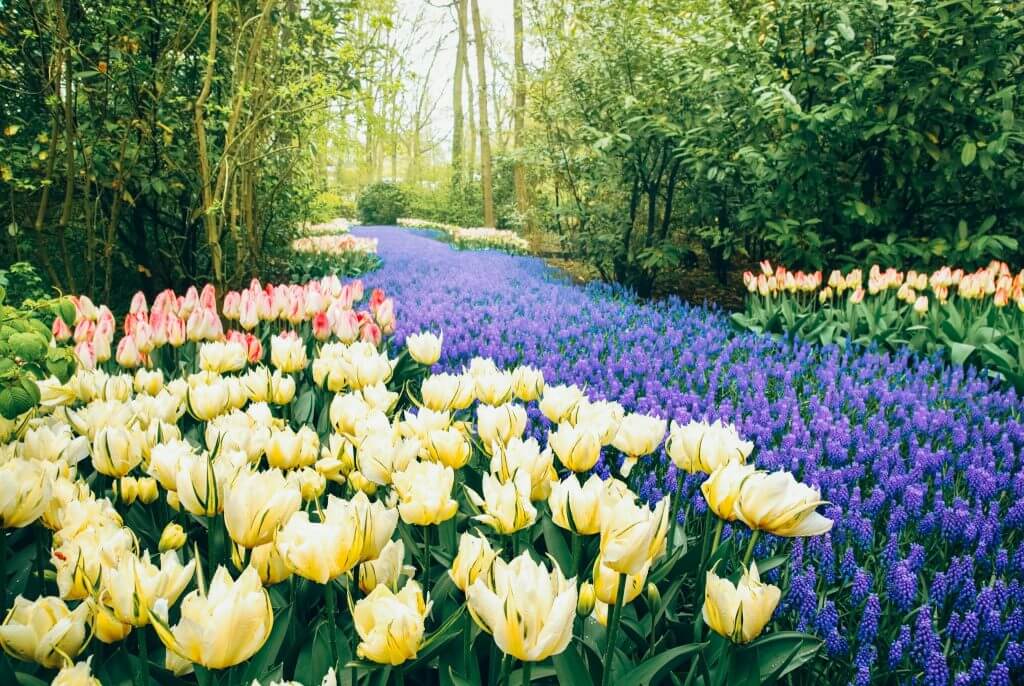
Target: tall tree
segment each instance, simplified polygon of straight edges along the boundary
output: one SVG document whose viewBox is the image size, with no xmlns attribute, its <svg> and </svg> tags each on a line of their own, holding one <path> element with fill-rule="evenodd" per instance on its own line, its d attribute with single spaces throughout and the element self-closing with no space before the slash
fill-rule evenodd
<svg viewBox="0 0 1024 686">
<path fill-rule="evenodd" d="M 457 182 L 461 182 L 464 150 L 464 131 L 463 94 L 464 69 L 466 64 L 467 42 L 467 0 L 456 0 L 457 46 L 453 80 L 453 118 L 452 151 L 452 177 Z"/>
<path fill-rule="evenodd" d="M 484 227 L 495 227 L 495 213 L 494 209 L 490 143 L 490 129 L 488 119 L 488 100 L 486 76 L 485 48 L 483 31 L 478 0 L 472 0 L 472 7 L 473 23 L 478 75 L 477 80 L 478 98 L 481 176 L 484 216 Z"/>
<path fill-rule="evenodd" d="M 513 0 L 514 62 L 513 142 L 515 157 L 513 176 L 514 189 L 517 207 L 520 216 L 525 222 L 528 214 L 529 204 L 529 192 L 527 188 L 526 172 L 522 157 L 524 138 L 526 98 L 526 73 L 524 55 L 524 29 L 522 0 Z"/>
</svg>

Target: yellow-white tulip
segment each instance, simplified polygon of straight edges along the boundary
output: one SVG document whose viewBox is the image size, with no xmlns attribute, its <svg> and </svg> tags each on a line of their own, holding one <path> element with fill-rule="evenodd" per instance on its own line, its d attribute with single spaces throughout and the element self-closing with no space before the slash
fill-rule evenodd
<svg viewBox="0 0 1024 686">
<path fill-rule="evenodd" d="M 537 662 L 564 651 L 572 638 L 573 624 L 577 603 L 577 590 L 575 578 L 566 580 L 556 564 L 550 573 L 543 563 L 534 561 L 528 551 L 506 564 L 499 559 L 495 561 L 491 584 L 479 577 L 467 590 L 467 606 L 474 619 L 482 629 L 491 634 L 498 647 L 506 654 L 526 662 Z"/>
<path fill-rule="evenodd" d="M 296 512 L 278 532 L 275 540 L 277 549 L 288 566 L 293 572 L 307 579 L 324 584 L 353 568 L 360 560 L 365 536 L 357 509 L 350 502 L 328 496 L 328 506 L 324 512 L 322 521 L 316 522 L 310 520 L 308 513 L 302 511 Z"/>
<path fill-rule="evenodd" d="M 189 384 L 186 399 L 188 410 L 197 420 L 208 421 L 220 415 L 229 409 L 231 400 L 231 389 L 224 379 L 210 379 L 209 383 L 203 383 Z"/>
<path fill-rule="evenodd" d="M 369 480 L 379 485 L 389 485 L 392 481 L 393 475 L 407 468 L 420 452 L 420 442 L 414 438 L 395 441 L 391 435 L 384 433 L 375 433 L 366 437 L 357 445 L 356 460 L 360 472 Z"/>
<path fill-rule="evenodd" d="M 557 526 L 580 535 L 591 535 L 599 533 L 600 529 L 602 508 L 605 502 L 606 487 L 604 481 L 597 475 L 591 475 L 582 487 L 575 472 L 565 479 L 553 485 L 548 499 L 552 520 Z"/>
<path fill-rule="evenodd" d="M 547 386 L 544 390 L 539 406 L 540 411 L 553 423 L 557 424 L 571 419 L 578 405 L 584 398 L 582 390 L 574 385 L 558 385 L 554 386 Z"/>
<path fill-rule="evenodd" d="M 447 411 L 436 412 L 427 408 L 422 408 L 416 414 L 406 411 L 402 422 L 397 425 L 400 432 L 403 436 L 414 437 L 424 442 L 432 431 L 441 431 L 450 427 L 452 423 L 451 413 Z"/>
<path fill-rule="evenodd" d="M 610 445 L 617 435 L 619 427 L 625 415 L 624 409 L 619 403 L 607 401 L 596 401 L 592 402 L 585 399 L 577 405 L 572 422 L 575 426 L 588 428 L 598 434 L 600 441 L 602 445 Z"/>
<path fill-rule="evenodd" d="M 145 433 L 138 429 L 121 426 L 111 427 L 100 428 L 93 441 L 92 452 L 92 463 L 96 470 L 107 476 L 119 478 L 124 476 L 141 463 L 146 439 Z"/>
<path fill-rule="evenodd" d="M 620 423 L 612 445 L 627 456 L 621 470 L 624 477 L 628 475 L 638 458 L 654 452 L 660 444 L 666 432 L 667 422 L 658 418 L 635 413 L 626 415 Z"/>
<path fill-rule="evenodd" d="M 247 467 L 238 472 L 224 496 L 224 522 L 230 538 L 237 544 L 246 548 L 252 548 L 272 541 L 274 535 L 281 524 L 300 508 L 302 500 L 299 485 L 289 481 L 279 469 L 256 471 Z"/>
<path fill-rule="evenodd" d="M 192 578 L 197 563 L 194 559 L 182 566 L 175 552 L 169 551 L 161 554 L 159 567 L 150 562 L 148 554 L 144 552 L 141 558 L 130 554 L 122 557 L 117 566 L 105 571 L 100 598 L 102 603 L 110 607 L 118 621 L 138 627 L 149 623 L 149 610 L 158 600 L 163 599 L 170 605 L 174 604 Z"/>
<path fill-rule="evenodd" d="M 19 595 L 14 599 L 14 603 L 0 627 L 0 644 L 7 653 L 17 659 L 36 663 L 50 669 L 55 669 L 64 664 L 65 659 L 73 659 L 81 652 L 86 640 L 86 622 L 89 616 L 89 606 L 85 603 L 70 611 L 64 601 L 57 597 L 47 596 L 30 601 Z"/>
<path fill-rule="evenodd" d="M 63 529 L 56 533 L 51 561 L 55 567 L 59 594 L 65 600 L 82 600 L 95 592 L 105 570 L 115 567 L 124 556 L 134 554 L 135 540 L 130 530 L 113 522 L 101 520 L 69 536 Z"/>
<path fill-rule="evenodd" d="M 194 449 L 188 442 L 181 440 L 173 440 L 153 446 L 151 453 L 150 460 L 147 470 L 149 474 L 156 479 L 165 490 L 176 491 L 178 475 L 182 464 L 195 458 L 196 454 Z"/>
<path fill-rule="evenodd" d="M 88 439 L 83 436 L 75 437 L 68 424 L 43 425 L 27 429 L 21 445 L 21 456 L 26 459 L 53 462 L 61 461 L 70 466 L 75 465 L 89 454 L 90 445 Z"/>
<path fill-rule="evenodd" d="M 287 473 L 287 478 L 289 482 L 297 487 L 300 493 L 302 502 L 309 502 L 319 497 L 326 489 L 327 482 L 326 477 L 315 469 L 310 467 L 305 467 L 297 470 L 292 470 Z"/>
<path fill-rule="evenodd" d="M 387 413 L 393 409 L 400 397 L 400 394 L 389 390 L 384 383 L 378 383 L 377 385 L 365 386 L 360 391 L 370 408 L 373 410 Z"/>
<path fill-rule="evenodd" d="M 545 384 L 544 376 L 542 371 L 529 366 L 520 366 L 512 371 L 513 379 L 513 392 L 518 399 L 524 402 L 530 402 L 539 399 L 544 392 Z"/>
<path fill-rule="evenodd" d="M 721 519 L 727 521 L 734 521 L 737 517 L 735 506 L 740 494 L 740 489 L 745 480 L 756 472 L 754 465 L 745 465 L 738 462 L 729 462 L 714 471 L 701 485 L 701 490 L 710 509 Z"/>
<path fill-rule="evenodd" d="M 508 403 L 496 407 L 484 405 L 477 406 L 477 432 L 485 449 L 489 450 L 495 441 L 505 445 L 513 438 L 521 437 L 525 430 L 527 422 L 527 415 L 524 407 L 513 403 Z"/>
<path fill-rule="evenodd" d="M 225 453 L 214 459 L 205 454 L 182 458 L 177 478 L 176 490 L 181 506 L 191 514 L 210 517 L 223 511 L 223 500 L 225 491 L 241 467 L 249 462 L 242 453 Z"/>
<path fill-rule="evenodd" d="M 497 371 L 481 375 L 475 378 L 476 395 L 480 402 L 493 406 L 501 405 L 507 402 L 513 397 L 514 377 L 509 371 Z"/>
<path fill-rule="evenodd" d="M 431 608 L 431 603 L 425 602 L 421 588 L 415 581 L 409 580 L 399 593 L 395 593 L 386 585 L 377 585 L 370 594 L 356 603 L 353 609 L 354 625 L 361 640 L 357 647 L 357 656 L 381 664 L 398 665 L 416 657 L 425 632 L 425 619 Z"/>
<path fill-rule="evenodd" d="M 182 547 L 188 539 L 180 524 L 172 522 L 167 525 L 161 534 L 158 545 L 160 552 L 164 552 L 176 550 Z"/>
<path fill-rule="evenodd" d="M 127 426 L 133 419 L 133 408 L 128 404 L 122 402 L 97 400 L 78 410 L 66 410 L 65 414 L 69 423 L 77 434 L 85 436 L 92 440 L 101 429 L 107 427 L 120 427 Z"/>
<path fill-rule="evenodd" d="M 429 459 L 454 469 L 459 469 L 467 464 L 472 454 L 470 443 L 462 431 L 453 426 L 443 430 L 432 430 L 427 434 L 425 442 L 427 455 Z"/>
<path fill-rule="evenodd" d="M 289 427 L 273 432 L 265 447 L 266 456 L 269 465 L 274 468 L 285 469 L 294 469 L 313 465 L 318 457 L 320 449 L 318 434 L 308 426 L 302 426 L 297 433 Z"/>
<path fill-rule="evenodd" d="M 597 600 L 595 586 L 590 582 L 585 582 L 579 587 L 576 612 L 577 616 L 584 618 L 588 617 L 593 613 Z"/>
<path fill-rule="evenodd" d="M 711 424 L 704 422 L 690 422 L 684 426 L 672 421 L 666 450 L 676 467 L 691 474 L 699 471 L 710 474 L 717 468 L 730 461 L 745 462 L 753 449 L 753 443 L 741 439 L 732 425 L 724 425 L 717 420 Z"/>
<path fill-rule="evenodd" d="M 329 407 L 329 418 L 338 433 L 351 436 L 356 434 L 357 426 L 373 410 L 360 393 L 336 394 Z"/>
<path fill-rule="evenodd" d="M 256 570 L 264 586 L 270 586 L 281 582 L 289 578 L 292 574 L 291 570 L 281 556 L 274 543 L 268 543 L 251 549 L 249 559 L 248 566 Z"/>
<path fill-rule="evenodd" d="M 551 492 L 551 485 L 558 478 L 553 466 L 553 456 L 550 450 L 541 451 L 538 442 L 533 438 L 527 439 L 513 438 L 505 445 L 495 442 L 491 448 L 492 457 L 490 463 L 490 471 L 502 481 L 508 481 L 516 471 L 525 471 L 530 475 L 531 485 L 531 500 L 536 501 L 545 500 Z"/>
<path fill-rule="evenodd" d="M 379 585 L 383 585 L 393 590 L 397 589 L 400 578 L 404 575 L 410 579 L 415 575 L 415 568 L 409 565 L 404 565 L 405 548 L 402 540 L 390 540 L 384 547 L 377 558 L 362 563 L 359 567 L 359 587 L 363 592 L 368 594 Z"/>
<path fill-rule="evenodd" d="M 308 364 L 305 340 L 295 335 L 274 335 L 271 340 L 271 364 L 278 370 L 286 374 L 302 371 Z"/>
<path fill-rule="evenodd" d="M 5 535 L 2 530 L 12 528 L 20 528 L 30 525 L 42 516 L 51 502 L 55 472 L 45 463 L 39 461 L 14 458 L 0 465 L 0 535 Z"/>
<path fill-rule="evenodd" d="M 737 518 L 751 528 L 784 537 L 804 537 L 821 535 L 831 530 L 834 522 L 815 511 L 818 506 L 825 503 L 817 489 L 797 481 L 790 472 L 781 471 L 772 473 L 756 472 L 742 482 L 735 508 Z"/>
<path fill-rule="evenodd" d="M 455 586 L 464 592 L 482 575 L 488 575 L 500 551 L 493 550 L 489 542 L 485 537 L 462 532 L 459 542 L 457 554 L 448 573 Z"/>
<path fill-rule="evenodd" d="M 600 456 L 601 443 L 599 434 L 589 427 L 582 425 L 574 426 L 568 423 L 558 424 L 558 429 L 548 434 L 548 445 L 552 448 L 562 464 L 567 468 L 575 472 L 584 472 L 593 468 Z"/>
<path fill-rule="evenodd" d="M 435 364 L 440 358 L 443 340 L 443 336 L 438 336 L 428 332 L 409 335 L 406 339 L 406 343 L 410 356 L 418 363 L 428 366 Z"/>
<path fill-rule="evenodd" d="M 224 566 L 217 568 L 206 595 L 198 589 L 187 595 L 181 604 L 181 618 L 173 628 L 169 626 L 167 617 L 168 603 L 161 598 L 150 612 L 155 631 L 167 648 L 188 661 L 210 669 L 225 669 L 249 659 L 263 646 L 270 634 L 273 624 L 273 612 L 269 596 L 262 586 L 256 570 L 248 567 L 234 582 Z"/>
<path fill-rule="evenodd" d="M 199 365 L 202 370 L 219 373 L 239 371 L 245 367 L 247 360 L 246 348 L 240 343 L 228 341 L 216 341 L 201 344 L 199 350 Z"/>
<path fill-rule="evenodd" d="M 450 497 L 454 482 L 454 469 L 434 462 L 422 462 L 414 461 L 401 472 L 396 472 L 392 477 L 392 482 L 399 499 L 398 509 L 402 520 L 408 524 L 423 526 L 440 524 L 454 516 L 458 508 L 458 503 Z"/>
<path fill-rule="evenodd" d="M 264 409 L 269 416 L 269 408 L 263 403 L 253 403 L 246 412 L 236 411 L 217 417 L 206 424 L 205 431 L 205 443 L 211 450 L 224 451 L 243 451 L 251 462 L 258 462 L 262 456 L 271 437 L 273 429 L 277 427 L 278 421 L 271 416 L 263 417 Z"/>
<path fill-rule="evenodd" d="M 284 375 L 279 371 L 275 371 L 270 378 L 270 391 L 268 401 L 276 405 L 286 405 L 291 402 L 295 395 L 296 389 L 296 384 L 295 379 L 290 376 Z"/>
<path fill-rule="evenodd" d="M 142 503 L 146 505 L 153 503 L 158 499 L 159 495 L 158 483 L 153 477 L 141 477 L 137 479 L 138 500 Z"/>
<path fill-rule="evenodd" d="M 367 561 L 377 558 L 391 539 L 397 525 L 399 513 L 396 508 L 387 506 L 378 500 L 370 501 L 365 492 L 359 492 L 354 495 L 350 502 L 356 513 L 363 536 L 362 550 L 359 556 L 360 561 Z"/>
<path fill-rule="evenodd" d="M 760 582 L 757 566 L 752 564 L 735 586 L 727 579 L 720 578 L 712 569 L 706 574 L 705 599 L 702 612 L 705 624 L 718 634 L 737 643 L 747 643 L 759 636 L 771 618 L 780 600 L 781 593 L 778 587 Z"/>
<path fill-rule="evenodd" d="M 653 510 L 644 505 L 638 505 L 631 497 L 621 498 L 617 503 L 602 514 L 600 548 L 604 564 L 615 572 L 634 576 L 639 574 L 646 564 L 657 557 L 664 549 L 669 517 L 668 498 L 663 498 Z"/>
<path fill-rule="evenodd" d="M 531 479 L 527 472 L 520 470 L 515 473 L 512 478 L 503 483 L 492 474 L 484 474 L 482 482 L 483 498 L 472 489 L 467 488 L 467 494 L 474 505 L 484 513 L 473 518 L 489 526 L 500 534 L 510 534 L 532 525 L 536 521 L 537 511 L 530 500 L 531 488 Z"/>
<path fill-rule="evenodd" d="M 422 402 L 424 406 L 435 411 L 443 411 L 464 409 L 469 407 L 475 399 L 475 383 L 472 377 L 465 375 L 436 374 L 426 378 L 423 382 L 421 388 Z"/>
<path fill-rule="evenodd" d="M 600 555 L 595 561 L 593 568 L 593 580 L 596 596 L 601 602 L 611 605 L 616 603 L 620 574 L 603 564 Z M 648 559 L 636 575 L 627 575 L 624 589 L 623 604 L 628 604 L 638 596 L 645 586 L 651 563 Z"/>
<path fill-rule="evenodd" d="M 164 386 L 164 378 L 162 370 L 149 370 L 145 368 L 139 368 L 135 373 L 133 379 L 133 386 L 136 393 L 145 394 L 154 396 L 162 390 Z"/>
<path fill-rule="evenodd" d="M 101 682 L 92 675 L 91 666 L 91 657 L 85 661 L 74 664 L 68 664 L 61 669 L 51 683 L 51 686 L 102 686 Z"/>
</svg>

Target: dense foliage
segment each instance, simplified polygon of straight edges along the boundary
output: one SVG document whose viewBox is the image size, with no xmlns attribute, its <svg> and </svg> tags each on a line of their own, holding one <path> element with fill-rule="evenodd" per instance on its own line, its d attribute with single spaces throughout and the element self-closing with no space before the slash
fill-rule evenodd
<svg viewBox="0 0 1024 686">
<path fill-rule="evenodd" d="M 561 229 L 605 277 L 649 293 L 653 279 L 685 258 L 681 248 L 700 246 L 717 269 L 739 250 L 755 258 L 777 255 L 796 268 L 817 268 L 842 261 L 922 268 L 950 262 L 970 269 L 1019 254 L 1024 212 L 1021 204 L 1024 77 L 1024 5 L 996 0 L 856 0 L 852 2 L 688 2 L 583 0 L 572 4 L 548 3 L 539 29 L 551 58 L 533 86 L 535 118 L 533 157 L 550 172 L 545 191 L 557 199 L 548 223 Z"/>
<path fill-rule="evenodd" d="M 240 3 L 212 0 L 94 3 L 49 1 L 5 3 L 0 28 L 0 190 L 5 240 L 0 246 L 2 261 L 31 260 L 53 287 L 104 298 L 124 297 L 137 285 L 152 293 L 163 287 L 210 277 L 221 283 L 239 282 L 257 273 L 267 250 L 288 241 L 321 184 L 311 165 L 314 141 L 327 115 L 327 103 L 344 96 L 354 84 L 357 55 L 343 47 L 352 3 L 316 0 L 299 5 L 268 0 Z"/>
<path fill-rule="evenodd" d="M 381 182 L 367 185 L 360 194 L 357 203 L 358 218 L 363 224 L 382 225 L 394 225 L 399 217 L 404 216 L 406 212 L 406 200 L 404 192 L 398 185 L 387 182 Z"/>
</svg>

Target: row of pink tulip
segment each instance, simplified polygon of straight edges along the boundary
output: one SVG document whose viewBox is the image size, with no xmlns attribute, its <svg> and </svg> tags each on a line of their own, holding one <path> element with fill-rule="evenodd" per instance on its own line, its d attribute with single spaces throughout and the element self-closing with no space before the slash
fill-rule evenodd
<svg viewBox="0 0 1024 686">
<path fill-rule="evenodd" d="M 96 305 L 86 296 L 72 297 L 76 311 L 73 329 L 58 317 L 53 322 L 53 335 L 59 342 L 74 340 L 76 356 L 83 367 L 91 369 L 113 357 L 123 368 L 149 366 L 149 354 L 166 345 L 177 348 L 188 342 L 224 340 L 242 345 L 250 362 L 262 360 L 264 350 L 259 328 L 261 324 L 276 324 L 296 327 L 308 323 L 313 337 L 322 342 L 334 337 L 345 343 L 360 339 L 378 345 L 383 336 L 393 334 L 395 323 L 394 301 L 377 288 L 373 291 L 365 309 L 354 309 L 364 297 L 364 286 L 360 279 L 343 283 L 334 275 L 303 284 L 262 284 L 255 278 L 246 289 L 225 292 L 219 308 L 216 288 L 210 283 L 199 289 L 192 286 L 182 296 L 169 289 L 161 292 L 149 303 L 144 293 L 136 293 L 123 320 L 122 335 L 115 348 L 116 319 L 107 305 Z"/>
</svg>

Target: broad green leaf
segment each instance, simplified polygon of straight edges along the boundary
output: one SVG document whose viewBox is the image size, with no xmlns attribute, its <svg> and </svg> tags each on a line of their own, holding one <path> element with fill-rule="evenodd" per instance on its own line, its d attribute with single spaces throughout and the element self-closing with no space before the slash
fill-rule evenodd
<svg viewBox="0 0 1024 686">
<path fill-rule="evenodd" d="M 651 657 L 637 665 L 629 671 L 617 678 L 617 683 L 645 686 L 657 684 L 672 670 L 692 656 L 695 658 L 697 653 L 709 644 L 705 643 L 698 643 L 680 646 L 660 653 Z"/>
</svg>

